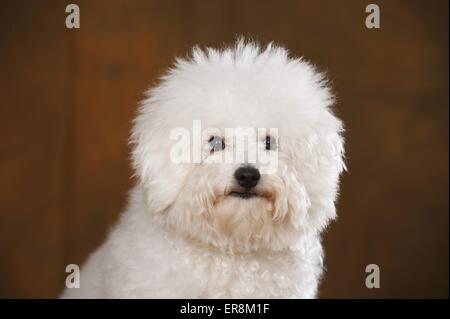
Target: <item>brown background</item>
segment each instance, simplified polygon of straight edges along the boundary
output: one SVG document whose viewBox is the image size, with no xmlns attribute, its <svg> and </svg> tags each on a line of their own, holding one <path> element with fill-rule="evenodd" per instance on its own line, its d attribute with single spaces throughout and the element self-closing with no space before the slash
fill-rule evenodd
<svg viewBox="0 0 450 319">
<path fill-rule="evenodd" d="M 127 138 L 136 105 L 145 89 L 168 67 L 175 55 L 184 55 L 193 44 L 218 45 L 231 42 L 240 34 L 265 42 L 273 40 L 288 47 L 294 55 L 303 55 L 328 72 L 338 97 L 338 109 L 347 126 L 347 147 L 349 172 L 344 175 L 341 196 L 338 206 L 339 220 L 331 225 L 324 238 L 328 269 L 319 297 L 395 298 L 400 297 L 448 297 L 449 122 L 448 65 L 448 1 L 374 1 L 381 7 L 381 30 L 367 30 L 364 26 L 366 1 L 85 1 L 77 0 L 81 10 L 81 27 L 78 31 L 65 29 L 65 1 L 1 1 L 0 10 L 0 297 L 56 297 L 64 285 L 65 264 L 80 263 L 105 237 L 107 231 L 126 203 L 127 191 L 133 183 L 128 157 Z M 381 288 L 369 290 L 364 285 L 366 264 L 377 263 L 381 269 Z"/>
</svg>

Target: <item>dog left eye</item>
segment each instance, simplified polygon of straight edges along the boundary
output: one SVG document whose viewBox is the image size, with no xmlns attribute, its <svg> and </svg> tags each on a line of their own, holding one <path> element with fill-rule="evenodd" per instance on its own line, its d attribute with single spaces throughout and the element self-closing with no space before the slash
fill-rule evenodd
<svg viewBox="0 0 450 319">
<path fill-rule="evenodd" d="M 266 150 L 272 150 L 276 149 L 276 139 L 271 136 L 266 136 L 264 143 L 265 145 Z"/>
<path fill-rule="evenodd" d="M 225 148 L 225 143 L 222 137 L 214 136 L 212 136 L 208 141 L 211 147 L 211 152 L 214 152 L 222 150 Z"/>
</svg>

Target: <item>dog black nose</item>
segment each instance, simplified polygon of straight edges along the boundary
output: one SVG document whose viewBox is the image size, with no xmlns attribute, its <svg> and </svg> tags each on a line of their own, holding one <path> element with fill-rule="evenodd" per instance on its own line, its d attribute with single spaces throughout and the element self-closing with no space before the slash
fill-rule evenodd
<svg viewBox="0 0 450 319">
<path fill-rule="evenodd" d="M 234 176 L 237 181 L 239 185 L 246 189 L 250 189 L 256 186 L 260 178 L 260 175 L 259 170 L 251 166 L 246 166 L 238 168 L 235 172 Z"/>
</svg>

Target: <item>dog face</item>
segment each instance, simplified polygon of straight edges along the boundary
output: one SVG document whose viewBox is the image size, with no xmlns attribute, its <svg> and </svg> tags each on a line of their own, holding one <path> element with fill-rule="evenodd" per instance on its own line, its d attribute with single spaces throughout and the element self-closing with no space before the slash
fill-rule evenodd
<svg viewBox="0 0 450 319">
<path fill-rule="evenodd" d="M 335 202 L 339 176 L 344 168 L 343 153 L 342 123 L 330 110 L 333 100 L 322 75 L 305 61 L 289 59 L 284 49 L 270 46 L 262 52 L 256 45 L 239 42 L 235 47 L 221 51 L 194 49 L 192 58 L 177 60 L 176 64 L 162 79 L 160 85 L 149 91 L 148 98 L 142 102 L 132 131 L 133 161 L 136 173 L 145 192 L 149 212 L 177 231 L 202 242 L 226 249 L 247 251 L 261 248 L 279 250 L 295 246 L 301 236 L 320 232 L 335 215 Z M 183 138 L 179 131 L 187 133 L 188 138 Z M 175 159 L 181 153 L 185 160 Z"/>
</svg>

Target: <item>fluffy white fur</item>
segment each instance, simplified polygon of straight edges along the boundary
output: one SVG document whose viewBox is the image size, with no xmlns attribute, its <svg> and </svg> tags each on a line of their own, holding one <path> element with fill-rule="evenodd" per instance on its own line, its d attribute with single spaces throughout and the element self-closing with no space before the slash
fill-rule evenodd
<svg viewBox="0 0 450 319">
<path fill-rule="evenodd" d="M 131 137 L 133 162 L 138 182 L 132 190 L 128 207 L 103 244 L 89 259 L 81 270 L 81 288 L 66 289 L 63 298 L 312 298 L 316 296 L 323 269 L 323 255 L 320 233 L 335 216 L 335 202 L 340 174 L 344 168 L 343 153 L 342 123 L 332 112 L 333 97 L 322 74 L 306 61 L 289 57 L 285 49 L 271 45 L 262 50 L 255 44 L 239 41 L 234 47 L 221 50 L 195 48 L 189 58 L 177 60 L 176 64 L 149 93 L 140 106 Z M 201 120 L 203 128 L 278 128 L 278 171 L 274 174 L 263 175 L 256 189 L 261 196 L 249 199 L 227 196 L 234 185 L 233 173 L 240 164 L 173 164 L 169 156 L 173 142 L 169 138 L 171 130 L 177 127 L 191 128 L 194 119 Z M 224 152 L 233 151 L 233 142 L 226 141 Z M 202 147 L 209 148 L 206 135 Z"/>
</svg>

